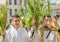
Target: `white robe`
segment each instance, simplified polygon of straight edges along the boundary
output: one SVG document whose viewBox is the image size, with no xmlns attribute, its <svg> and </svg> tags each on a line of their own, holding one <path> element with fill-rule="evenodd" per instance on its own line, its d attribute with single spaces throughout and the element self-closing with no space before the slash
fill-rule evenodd
<svg viewBox="0 0 60 42">
<path fill-rule="evenodd" d="M 19 37 L 21 35 L 21 39 L 20 37 L 18 38 L 22 40 L 19 42 L 29 42 L 29 38 L 28 33 L 25 28 L 22 28 L 22 31 L 19 30 Z M 22 34 L 20 34 L 20 33 L 21 33 Z"/>
<path fill-rule="evenodd" d="M 12 25 L 6 32 L 6 34 L 7 42 L 29 42 L 28 36 L 26 31 L 24 30 L 26 29 L 21 28 L 15 29 Z"/>
<path fill-rule="evenodd" d="M 51 32 L 48 38 L 46 40 L 47 34 L 48 36 L 49 31 L 44 31 L 44 42 L 58 42 L 57 37 L 55 31 L 51 31 Z"/>
<path fill-rule="evenodd" d="M 12 26 L 10 26 L 10 27 L 6 32 L 6 36 L 7 42 L 17 42 L 18 36 L 18 29 L 17 29 Z"/>
</svg>

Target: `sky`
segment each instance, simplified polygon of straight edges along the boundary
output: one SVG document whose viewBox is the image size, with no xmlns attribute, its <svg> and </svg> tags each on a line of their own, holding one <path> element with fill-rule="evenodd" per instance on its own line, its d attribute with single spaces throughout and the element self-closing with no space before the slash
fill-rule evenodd
<svg viewBox="0 0 60 42">
<path fill-rule="evenodd" d="M 56 2 L 57 4 L 60 3 L 60 0 L 49 0 L 53 3 L 54 2 Z"/>
</svg>

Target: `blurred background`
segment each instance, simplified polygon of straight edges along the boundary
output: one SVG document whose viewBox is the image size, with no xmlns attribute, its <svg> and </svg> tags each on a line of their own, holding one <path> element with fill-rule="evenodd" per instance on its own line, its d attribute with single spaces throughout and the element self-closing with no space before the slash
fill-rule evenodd
<svg viewBox="0 0 60 42">
<path fill-rule="evenodd" d="M 32 18 L 36 17 L 34 18 L 36 18 L 37 21 L 38 19 L 37 24 L 43 24 L 43 16 L 46 14 L 51 14 L 52 17 L 57 14 L 59 14 L 60 16 L 60 0 L 0 0 L 0 42 L 2 42 L 3 37 L 2 36 L 2 32 L 3 32 L 7 29 L 8 29 L 9 26 L 11 22 L 11 16 L 15 14 L 16 14 L 20 15 L 21 19 L 21 23 L 22 23 L 21 27 L 22 27 L 26 24 L 24 23 L 27 22 L 27 26 L 31 26 Z"/>
</svg>

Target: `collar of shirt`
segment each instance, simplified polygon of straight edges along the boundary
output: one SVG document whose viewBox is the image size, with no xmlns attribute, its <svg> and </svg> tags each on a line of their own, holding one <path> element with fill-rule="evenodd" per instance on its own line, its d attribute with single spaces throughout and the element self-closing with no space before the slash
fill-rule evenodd
<svg viewBox="0 0 60 42">
<path fill-rule="evenodd" d="M 12 25 L 9 27 L 15 30 L 19 30 L 17 29 L 13 26 Z"/>
</svg>

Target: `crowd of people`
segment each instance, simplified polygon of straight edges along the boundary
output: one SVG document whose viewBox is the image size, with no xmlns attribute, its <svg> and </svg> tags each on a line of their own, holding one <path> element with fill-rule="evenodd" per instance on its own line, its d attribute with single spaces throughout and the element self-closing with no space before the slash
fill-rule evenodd
<svg viewBox="0 0 60 42">
<path fill-rule="evenodd" d="M 36 21 L 35 20 L 34 18 L 32 21 L 32 25 L 29 29 L 27 26 L 25 26 L 22 28 L 19 26 L 21 25 L 20 22 L 20 17 L 17 15 L 13 15 L 11 18 L 11 25 L 10 25 L 8 30 L 6 30 L 6 42 L 59 42 L 58 36 L 59 34 L 60 33 L 59 30 L 60 32 L 59 27 L 59 22 L 56 21 L 58 21 L 60 16 L 58 15 L 57 15 L 53 17 L 50 17 L 52 16 L 48 14 L 44 16 L 43 21 L 44 24 L 43 25 L 39 25 L 38 29 L 37 30 L 36 32 L 35 29 L 35 25 L 34 25 Z M 58 35 L 57 34 L 58 32 Z"/>
</svg>

